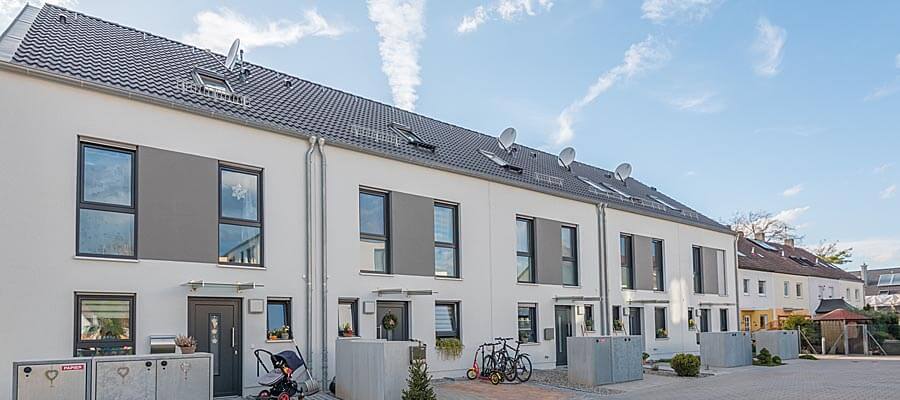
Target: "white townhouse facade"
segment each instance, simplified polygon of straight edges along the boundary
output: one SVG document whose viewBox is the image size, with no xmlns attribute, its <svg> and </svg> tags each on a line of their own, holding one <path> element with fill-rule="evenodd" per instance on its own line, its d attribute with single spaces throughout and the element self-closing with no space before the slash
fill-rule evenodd
<svg viewBox="0 0 900 400">
<path fill-rule="evenodd" d="M 298 344 L 315 377 L 327 384 L 335 374 L 335 342 L 354 338 L 417 339 L 427 344 L 430 369 L 435 376 L 463 376 L 476 347 L 497 337 L 519 338 L 538 369 L 566 364 L 565 336 L 641 334 L 647 353 L 659 358 L 697 350 L 696 331 L 738 329 L 737 238 L 726 228 L 636 179 L 617 180 L 610 172 L 577 162 L 565 167 L 552 155 L 517 144 L 504 150 L 494 138 L 247 63 L 232 71 L 223 66 L 219 55 L 48 4 L 42 8 L 26 7 L 0 39 L 0 184 L 7 189 L 2 198 L 0 239 L 9 249 L 0 282 L 0 301 L 7 305 L 0 328 L 0 387 L 9 388 L 13 360 L 150 352 L 150 336 L 188 334 L 197 337 L 199 350 L 213 352 L 216 395 L 257 393 L 255 349 L 282 351 Z M 456 338 L 466 347 L 460 359 L 444 359 L 434 349 L 437 339 Z"/>
</svg>

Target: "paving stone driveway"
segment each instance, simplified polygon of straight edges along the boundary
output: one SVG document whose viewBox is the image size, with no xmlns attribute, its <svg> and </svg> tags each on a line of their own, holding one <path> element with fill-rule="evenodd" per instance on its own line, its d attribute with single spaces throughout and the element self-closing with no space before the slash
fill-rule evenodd
<svg viewBox="0 0 900 400">
<path fill-rule="evenodd" d="M 644 381 L 608 386 L 626 393 L 603 396 L 591 393 L 561 389 L 534 384 L 494 386 L 482 381 L 469 382 L 465 381 L 443 382 L 436 385 L 438 397 L 445 400 L 497 399 L 545 399 L 549 400 L 624 399 L 690 399 L 694 400 L 711 399 L 807 399 L 811 400 L 848 399 L 900 399 L 900 361 L 868 360 L 822 360 L 816 361 L 790 360 L 787 365 L 776 367 L 744 367 L 706 378 L 680 378 L 646 375 Z"/>
</svg>

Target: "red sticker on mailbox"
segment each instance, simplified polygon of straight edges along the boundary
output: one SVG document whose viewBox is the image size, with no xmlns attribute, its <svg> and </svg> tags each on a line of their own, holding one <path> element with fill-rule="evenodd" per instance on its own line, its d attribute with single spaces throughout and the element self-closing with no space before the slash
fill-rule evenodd
<svg viewBox="0 0 900 400">
<path fill-rule="evenodd" d="M 61 370 L 64 371 L 75 371 L 84 370 L 85 366 L 84 364 L 68 364 L 70 365 L 65 365 L 61 366 Z"/>
</svg>

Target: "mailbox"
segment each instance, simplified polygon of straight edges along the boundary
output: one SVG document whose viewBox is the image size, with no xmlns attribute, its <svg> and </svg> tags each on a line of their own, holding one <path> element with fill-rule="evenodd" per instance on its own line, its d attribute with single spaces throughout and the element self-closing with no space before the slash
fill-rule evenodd
<svg viewBox="0 0 900 400">
<path fill-rule="evenodd" d="M 155 336 L 150 336 L 149 340 L 150 342 L 150 354 L 155 354 L 176 353 L 175 335 L 157 335 Z"/>
</svg>

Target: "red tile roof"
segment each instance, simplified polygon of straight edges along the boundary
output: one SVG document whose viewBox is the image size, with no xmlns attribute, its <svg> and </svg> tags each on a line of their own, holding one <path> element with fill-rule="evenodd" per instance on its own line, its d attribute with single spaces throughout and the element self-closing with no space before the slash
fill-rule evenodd
<svg viewBox="0 0 900 400">
<path fill-rule="evenodd" d="M 859 321 L 872 320 L 868 317 L 855 312 L 844 309 L 836 309 L 826 314 L 812 318 L 817 321 Z"/>
</svg>

